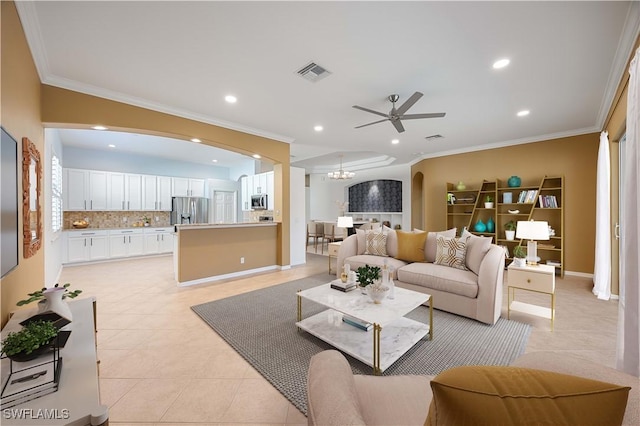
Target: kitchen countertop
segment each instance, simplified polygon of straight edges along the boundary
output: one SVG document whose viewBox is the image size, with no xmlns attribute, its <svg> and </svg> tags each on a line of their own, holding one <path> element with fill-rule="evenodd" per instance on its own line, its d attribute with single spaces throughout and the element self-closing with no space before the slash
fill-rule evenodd
<svg viewBox="0 0 640 426">
<path fill-rule="evenodd" d="M 86 228 L 71 228 L 63 229 L 63 232 L 74 231 L 108 231 L 112 230 L 135 229 L 144 229 L 167 228 L 173 228 L 173 225 L 167 225 L 163 226 L 159 226 L 139 227 L 130 226 L 118 227 L 109 227 L 99 228 L 90 226 Z"/>
<path fill-rule="evenodd" d="M 269 221 L 267 222 L 246 222 L 232 223 L 210 224 L 211 223 L 203 224 L 185 224 L 175 225 L 178 231 L 192 230 L 205 229 L 228 228 L 241 227 L 255 227 L 276 226 L 278 223 Z"/>
</svg>

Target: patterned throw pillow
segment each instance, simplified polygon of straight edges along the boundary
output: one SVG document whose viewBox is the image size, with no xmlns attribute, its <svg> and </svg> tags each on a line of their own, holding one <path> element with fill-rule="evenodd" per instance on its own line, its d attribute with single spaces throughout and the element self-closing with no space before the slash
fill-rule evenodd
<svg viewBox="0 0 640 426">
<path fill-rule="evenodd" d="M 383 231 L 381 227 L 379 230 L 366 231 L 366 238 L 365 253 L 363 254 L 382 256 L 387 256 L 386 247 L 386 242 L 387 236 Z"/>
<path fill-rule="evenodd" d="M 436 240 L 437 248 L 434 264 L 437 264 L 451 267 L 463 270 L 468 270 L 465 265 L 465 261 L 467 246 L 467 239 L 465 238 L 446 237 L 441 235 L 438 235 Z"/>
</svg>

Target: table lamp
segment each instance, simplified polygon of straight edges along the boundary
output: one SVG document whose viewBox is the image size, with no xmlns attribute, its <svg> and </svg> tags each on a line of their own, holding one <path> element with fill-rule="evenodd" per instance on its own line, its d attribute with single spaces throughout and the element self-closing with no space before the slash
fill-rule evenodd
<svg viewBox="0 0 640 426">
<path fill-rule="evenodd" d="M 353 217 L 341 216 L 339 218 L 338 216 L 337 227 L 340 228 L 347 228 L 347 235 L 352 235 L 353 233 Z"/>
<path fill-rule="evenodd" d="M 516 238 L 529 240 L 527 243 L 527 265 L 537 265 L 539 258 L 537 255 L 537 242 L 534 240 L 549 240 L 549 231 L 548 222 L 544 221 L 517 221 Z"/>
</svg>

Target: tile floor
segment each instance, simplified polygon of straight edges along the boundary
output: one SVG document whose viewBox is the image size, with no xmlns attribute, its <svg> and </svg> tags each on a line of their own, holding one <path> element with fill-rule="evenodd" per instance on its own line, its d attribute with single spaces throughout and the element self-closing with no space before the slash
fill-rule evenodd
<svg viewBox="0 0 640 426">
<path fill-rule="evenodd" d="M 73 288 L 84 289 L 83 296 L 96 295 L 98 302 L 98 354 L 101 361 L 100 380 L 102 402 L 110 407 L 110 425 L 160 425 L 189 424 L 193 426 L 222 425 L 305 425 L 307 419 L 214 332 L 189 309 L 193 305 L 285 282 L 327 271 L 327 257 L 314 254 L 312 246 L 306 264 L 283 271 L 262 274 L 246 278 L 178 289 L 173 279 L 172 258 L 168 256 L 68 267 L 63 268 L 60 283 L 71 282 Z M 550 332 L 549 320 L 514 313 L 511 318 L 532 324 L 533 329 L 526 351 L 548 350 L 573 353 L 612 367 L 615 359 L 617 303 L 598 301 L 591 293 L 591 280 L 582 278 L 557 279 L 557 314 L 554 332 Z M 546 303 L 548 298 L 533 294 L 522 294 L 519 300 Z M 506 317 L 506 290 L 505 286 L 502 316 Z"/>
</svg>

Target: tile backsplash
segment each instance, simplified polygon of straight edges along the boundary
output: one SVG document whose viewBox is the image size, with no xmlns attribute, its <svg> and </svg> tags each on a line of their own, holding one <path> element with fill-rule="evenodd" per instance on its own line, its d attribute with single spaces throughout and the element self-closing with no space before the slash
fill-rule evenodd
<svg viewBox="0 0 640 426">
<path fill-rule="evenodd" d="M 126 228 L 138 226 L 143 226 L 143 218 L 146 217 L 150 219 L 150 226 L 157 227 L 170 226 L 170 212 L 146 211 L 65 211 L 63 214 L 63 227 L 65 230 L 70 229 L 75 229 L 72 224 L 74 221 L 85 220 L 89 223 L 89 228 L 100 229 Z"/>
</svg>

